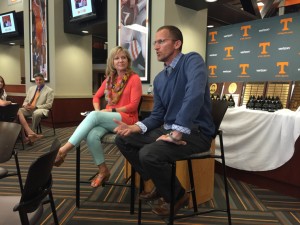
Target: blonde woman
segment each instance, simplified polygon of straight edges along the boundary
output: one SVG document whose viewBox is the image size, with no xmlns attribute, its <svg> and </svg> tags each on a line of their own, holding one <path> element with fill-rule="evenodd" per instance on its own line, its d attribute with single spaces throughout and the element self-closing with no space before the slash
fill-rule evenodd
<svg viewBox="0 0 300 225">
<path fill-rule="evenodd" d="M 111 50 L 110 54 L 107 60 L 106 78 L 98 90 L 93 99 L 94 111 L 88 114 L 88 115 L 77 128 L 66 144 L 61 147 L 56 158 L 55 163 L 56 166 L 60 166 L 64 161 L 67 154 L 72 148 L 80 144 L 83 139 L 86 139 L 89 151 L 90 151 L 99 170 L 99 172 L 91 182 L 91 187 L 96 187 L 101 186 L 103 182 L 109 180 L 110 173 L 105 163 L 103 149 L 100 141 L 102 136 L 109 132 L 113 132 L 116 127 L 116 123 L 114 123 L 113 119 L 118 119 L 127 123 L 132 124 L 138 121 L 138 107 L 142 93 L 142 87 L 140 78 L 131 68 L 131 59 L 128 51 L 119 45 Z M 104 95 L 107 102 L 108 102 L 105 109 L 100 110 L 100 98 Z"/>
</svg>

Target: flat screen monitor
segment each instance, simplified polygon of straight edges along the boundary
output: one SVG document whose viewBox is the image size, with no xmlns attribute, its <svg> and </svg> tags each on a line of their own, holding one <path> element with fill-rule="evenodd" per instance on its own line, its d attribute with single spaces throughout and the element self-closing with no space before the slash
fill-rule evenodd
<svg viewBox="0 0 300 225">
<path fill-rule="evenodd" d="M 16 18 L 16 14 L 15 11 L 10 11 L 12 12 L 8 12 L 0 14 L 0 35 L 3 36 L 10 36 L 18 35 L 18 30 Z"/>
<path fill-rule="evenodd" d="M 80 22 L 97 18 L 96 10 L 95 5 L 95 0 L 69 0 L 70 10 L 71 8 L 70 22 Z"/>
</svg>

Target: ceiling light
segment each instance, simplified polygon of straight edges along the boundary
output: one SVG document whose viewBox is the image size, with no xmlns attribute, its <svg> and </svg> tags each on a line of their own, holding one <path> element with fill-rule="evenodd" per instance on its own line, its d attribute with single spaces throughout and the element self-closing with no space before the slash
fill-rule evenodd
<svg viewBox="0 0 300 225">
<path fill-rule="evenodd" d="M 88 34 L 90 32 L 83 30 L 82 33 Z"/>
<path fill-rule="evenodd" d="M 216 2 L 218 0 L 204 0 L 207 2 Z"/>
<path fill-rule="evenodd" d="M 15 45 L 15 43 L 14 42 L 10 42 L 9 45 Z"/>
<path fill-rule="evenodd" d="M 207 28 L 213 28 L 215 26 L 213 25 L 207 25 Z"/>
</svg>

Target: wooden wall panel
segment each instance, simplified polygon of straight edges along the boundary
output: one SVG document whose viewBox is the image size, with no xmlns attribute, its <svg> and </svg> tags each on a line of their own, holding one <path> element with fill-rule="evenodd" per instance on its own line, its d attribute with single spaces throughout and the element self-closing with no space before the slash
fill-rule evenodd
<svg viewBox="0 0 300 225">
<path fill-rule="evenodd" d="M 6 84 L 5 88 L 6 92 L 19 93 L 26 93 L 26 89 L 25 85 L 8 85 Z"/>
<path fill-rule="evenodd" d="M 83 116 L 80 115 L 81 112 L 94 110 L 93 109 L 92 100 L 92 98 L 55 98 L 54 101 L 52 109 L 53 109 L 53 115 L 55 127 L 62 127 L 75 126 L 79 124 L 83 119 Z M 16 102 L 21 106 L 23 102 L 25 97 L 19 96 L 10 95 L 9 97 L 13 98 L 14 102 Z M 47 120 L 43 120 L 43 125 L 50 126 L 51 126 L 50 119 L 49 117 Z"/>
</svg>

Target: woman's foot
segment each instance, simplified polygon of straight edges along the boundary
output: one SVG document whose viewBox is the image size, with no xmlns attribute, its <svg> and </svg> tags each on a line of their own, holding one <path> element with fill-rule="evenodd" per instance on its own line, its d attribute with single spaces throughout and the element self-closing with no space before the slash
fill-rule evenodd
<svg viewBox="0 0 300 225">
<path fill-rule="evenodd" d="M 32 134 L 30 134 L 29 133 L 28 138 L 31 143 L 33 143 L 42 138 L 43 138 L 43 135 L 35 134 L 36 133 Z"/>
<path fill-rule="evenodd" d="M 58 167 L 62 165 L 60 164 L 64 164 L 62 163 L 64 162 L 67 155 L 66 153 L 63 153 L 60 151 L 59 150 L 55 160 L 54 165 L 54 166 Z"/>
<path fill-rule="evenodd" d="M 32 146 L 32 145 L 35 143 L 31 142 L 29 138 L 24 138 L 23 141 L 24 144 Z"/>
<path fill-rule="evenodd" d="M 102 186 L 102 185 L 104 182 L 109 180 L 110 174 L 109 172 L 105 173 L 99 173 L 95 176 L 91 182 L 91 186 L 95 188 L 101 186 Z"/>
</svg>

